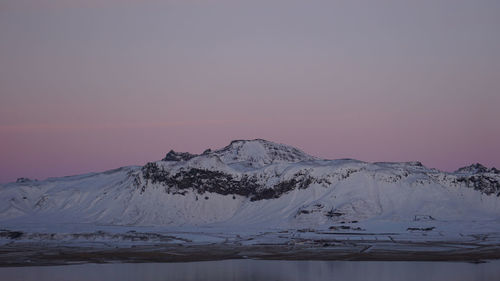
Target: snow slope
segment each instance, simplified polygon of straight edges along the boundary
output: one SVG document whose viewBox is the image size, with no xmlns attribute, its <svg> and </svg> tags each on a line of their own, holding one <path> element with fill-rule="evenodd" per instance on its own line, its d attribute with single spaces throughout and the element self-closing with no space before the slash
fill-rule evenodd
<svg viewBox="0 0 500 281">
<path fill-rule="evenodd" d="M 163 160 L 149 163 L 143 167 L 125 167 L 105 172 L 36 181 L 21 178 L 15 183 L 0 185 L 0 225 L 10 225 L 18 223 L 54 224 L 75 223 L 98 225 L 143 226 L 217 226 L 224 227 L 263 226 L 286 229 L 290 228 L 327 227 L 332 224 L 357 222 L 376 223 L 423 221 L 450 222 L 492 221 L 496 223 L 500 222 L 500 172 L 494 168 L 490 169 L 477 164 L 449 173 L 427 168 L 417 162 L 399 163 L 368 163 L 350 159 L 332 160 L 318 159 L 292 147 L 263 140 L 238 140 L 219 150 L 208 150 L 199 155 L 170 151 Z"/>
</svg>

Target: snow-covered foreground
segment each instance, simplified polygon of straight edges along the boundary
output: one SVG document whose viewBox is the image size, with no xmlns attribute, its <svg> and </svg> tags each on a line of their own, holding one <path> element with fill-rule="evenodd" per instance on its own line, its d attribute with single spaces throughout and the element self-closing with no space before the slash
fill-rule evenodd
<svg viewBox="0 0 500 281">
<path fill-rule="evenodd" d="M 240 230 L 202 227 L 192 228 L 111 227 L 99 226 L 92 231 L 63 231 L 69 227 L 65 226 L 57 232 L 44 232 L 0 231 L 0 266 L 55 265 L 82 263 L 129 262 L 179 262 L 247 258 L 256 259 L 305 260 L 388 260 L 437 261 L 467 261 L 480 262 L 484 260 L 500 259 L 500 232 L 481 233 L 459 232 L 454 235 L 447 235 L 441 231 L 415 230 L 396 232 L 368 232 L 362 229 L 345 229 L 341 225 L 340 229 L 291 229 L 285 230 L 261 229 L 246 229 Z M 465 225 L 463 230 L 474 225 Z"/>
<path fill-rule="evenodd" d="M 125 167 L 105 172 L 38 181 L 26 179 L 0 186 L 0 243 L 60 243 L 75 245 L 98 243 L 127 246 L 153 243 L 203 245 L 214 243 L 229 245 L 312 245 L 335 244 L 334 241 L 377 241 L 401 247 L 400 241 L 443 243 L 448 242 L 496 245 L 500 240 L 500 170 L 486 168 L 477 164 L 449 173 L 427 168 L 417 162 L 401 163 L 368 163 L 350 159 L 326 160 L 310 156 L 295 148 L 262 140 L 234 141 L 229 145 L 216 151 L 208 150 L 199 155 L 170 151 L 163 160 L 149 163 L 143 167 Z"/>
</svg>

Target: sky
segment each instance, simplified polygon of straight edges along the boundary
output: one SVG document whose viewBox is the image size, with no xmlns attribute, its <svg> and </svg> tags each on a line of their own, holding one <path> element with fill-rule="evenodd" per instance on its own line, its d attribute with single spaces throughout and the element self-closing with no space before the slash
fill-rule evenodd
<svg viewBox="0 0 500 281">
<path fill-rule="evenodd" d="M 325 0 L 254 0 L 250 1 L 236 0 L 0 0 L 0 182 L 10 182 L 19 177 L 45 178 L 101 171 L 128 165 L 140 165 L 160 159 L 171 149 L 199 153 L 208 148 L 222 148 L 232 140 L 261 138 L 298 147 L 307 153 L 328 159 L 351 158 L 367 161 L 420 161 L 428 167 L 449 171 L 474 163 L 500 167 L 500 1 L 492 0 L 345 1 Z"/>
</svg>

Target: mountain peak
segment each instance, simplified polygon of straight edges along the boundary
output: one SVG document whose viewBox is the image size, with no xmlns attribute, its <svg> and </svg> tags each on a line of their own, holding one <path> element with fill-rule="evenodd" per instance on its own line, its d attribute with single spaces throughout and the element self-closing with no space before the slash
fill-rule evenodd
<svg viewBox="0 0 500 281">
<path fill-rule="evenodd" d="M 232 140 L 229 145 L 217 150 L 206 149 L 202 154 L 193 154 L 186 152 L 177 152 L 171 149 L 161 161 L 172 161 L 177 162 L 190 160 L 194 158 L 215 156 L 227 165 L 236 164 L 253 167 L 262 167 L 270 164 L 279 163 L 292 163 L 310 160 L 315 160 L 316 158 L 307 154 L 300 150 L 294 147 L 269 141 L 262 139 L 255 139 L 251 140 Z"/>
<path fill-rule="evenodd" d="M 198 155 L 187 153 L 189 152 L 177 152 L 173 150 L 170 150 L 162 160 L 163 161 L 186 161 L 197 156 Z"/>
<path fill-rule="evenodd" d="M 471 165 L 460 168 L 454 172 L 457 173 L 470 174 L 485 173 L 489 173 L 500 174 L 500 171 L 493 167 L 494 168 L 489 169 L 483 165 L 479 163 L 476 163 Z"/>
<path fill-rule="evenodd" d="M 315 158 L 294 147 L 269 141 L 262 139 L 255 139 L 251 140 L 234 140 L 227 146 L 221 149 L 211 152 L 219 157 L 225 164 L 231 164 L 243 162 L 247 162 L 252 166 L 259 167 L 274 163 L 291 163 L 310 160 L 314 160 Z"/>
</svg>

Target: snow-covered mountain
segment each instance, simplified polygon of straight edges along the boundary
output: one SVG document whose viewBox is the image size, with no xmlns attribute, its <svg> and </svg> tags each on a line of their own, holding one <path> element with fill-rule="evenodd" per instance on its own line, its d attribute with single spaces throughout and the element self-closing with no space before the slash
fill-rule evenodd
<svg viewBox="0 0 500 281">
<path fill-rule="evenodd" d="M 134 166 L 98 173 L 35 181 L 23 178 L 14 183 L 0 185 L 0 223 L 86 223 L 104 225 L 161 225 L 165 226 L 196 225 L 232 226 L 265 225 L 279 228 L 325 226 L 334 223 L 361 221 L 375 221 L 396 222 L 422 220 L 455 221 L 500 220 L 500 171 L 477 164 L 462 168 L 452 173 L 427 168 L 418 162 L 396 163 L 369 163 L 350 159 L 330 160 L 316 158 L 290 146 L 258 139 L 234 141 L 222 149 L 208 150 L 199 155 L 171 151 L 160 161 L 149 163 L 142 167 Z"/>
</svg>

